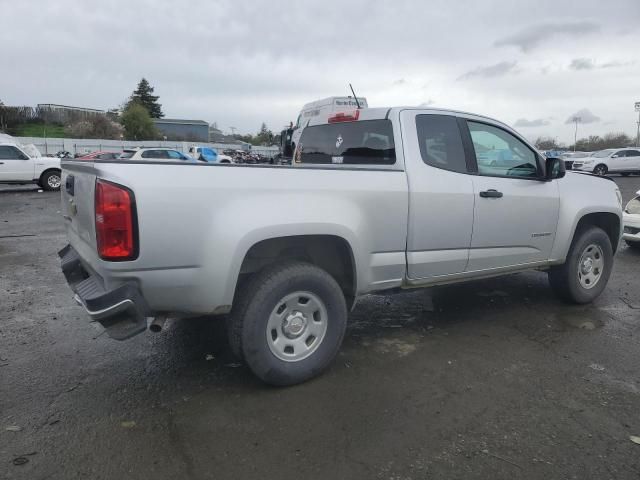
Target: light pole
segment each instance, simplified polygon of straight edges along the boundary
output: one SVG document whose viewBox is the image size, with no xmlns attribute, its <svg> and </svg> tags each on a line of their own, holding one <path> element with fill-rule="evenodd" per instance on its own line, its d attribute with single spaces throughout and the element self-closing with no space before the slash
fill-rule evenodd
<svg viewBox="0 0 640 480">
<path fill-rule="evenodd" d="M 635 111 L 638 112 L 637 131 L 636 143 L 636 147 L 640 147 L 640 102 L 636 102 L 635 105 Z"/>
<path fill-rule="evenodd" d="M 575 122 L 574 142 L 574 153 L 576 150 L 577 136 L 578 124 L 581 120 L 581 117 L 578 117 L 576 116 L 571 119 Z"/>
</svg>

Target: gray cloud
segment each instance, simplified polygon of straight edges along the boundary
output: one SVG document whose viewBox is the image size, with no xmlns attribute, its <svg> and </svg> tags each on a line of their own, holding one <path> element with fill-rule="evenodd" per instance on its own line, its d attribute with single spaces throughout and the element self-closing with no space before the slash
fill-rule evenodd
<svg viewBox="0 0 640 480">
<path fill-rule="evenodd" d="M 592 113 L 589 109 L 584 108 L 580 110 L 569 116 L 565 122 L 565 124 L 574 124 L 574 118 L 579 118 L 578 123 L 583 124 L 596 123 L 600 121 L 600 117 L 599 117 Z"/>
<path fill-rule="evenodd" d="M 406 79 L 402 78 L 401 78 L 399 79 L 398 79 L 393 82 L 393 86 L 401 86 L 406 84 L 407 83 Z"/>
<path fill-rule="evenodd" d="M 496 46 L 514 46 L 525 52 L 529 52 L 542 43 L 551 39 L 557 40 L 558 37 L 578 37 L 597 32 L 600 30 L 600 26 L 595 23 L 587 21 L 576 21 L 578 22 L 554 23 L 546 23 L 528 27 L 512 35 L 497 40 L 494 44 Z"/>
<path fill-rule="evenodd" d="M 436 103 L 434 99 L 429 98 L 427 101 L 423 102 L 417 106 L 421 107 L 427 107 L 435 104 Z"/>
<path fill-rule="evenodd" d="M 504 61 L 491 65 L 482 67 L 478 67 L 463 74 L 456 80 L 461 81 L 479 77 L 484 78 L 497 77 L 517 72 L 517 62 L 513 61 L 513 62 Z"/>
<path fill-rule="evenodd" d="M 577 58 L 572 60 L 571 64 L 569 66 L 570 69 L 575 70 L 590 70 L 596 68 L 596 66 L 593 60 L 588 58 Z"/>
<path fill-rule="evenodd" d="M 541 118 L 530 120 L 523 118 L 519 118 L 514 124 L 515 127 L 524 127 L 522 128 L 530 127 L 538 127 L 551 125 L 550 124 L 549 120 Z"/>
<path fill-rule="evenodd" d="M 604 63 L 600 63 L 600 64 L 589 58 L 575 58 L 570 62 L 569 68 L 573 70 L 585 70 L 602 69 L 615 68 L 629 66 L 636 63 L 633 61 L 626 62 L 616 61 L 611 61 Z"/>
</svg>

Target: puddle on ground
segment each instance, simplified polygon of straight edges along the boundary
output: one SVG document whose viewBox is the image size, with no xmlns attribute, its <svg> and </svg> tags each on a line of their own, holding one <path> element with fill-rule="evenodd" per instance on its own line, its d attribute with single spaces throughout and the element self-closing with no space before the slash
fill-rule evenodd
<svg viewBox="0 0 640 480">
<path fill-rule="evenodd" d="M 604 326 L 607 314 L 597 309 L 590 308 L 588 309 L 574 310 L 556 314 L 558 320 L 568 326 L 573 328 L 587 330 L 594 330 Z"/>
</svg>

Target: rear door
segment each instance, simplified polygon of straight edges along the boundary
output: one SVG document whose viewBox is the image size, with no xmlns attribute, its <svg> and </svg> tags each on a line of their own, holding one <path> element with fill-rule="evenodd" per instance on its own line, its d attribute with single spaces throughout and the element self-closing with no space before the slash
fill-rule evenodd
<svg viewBox="0 0 640 480">
<path fill-rule="evenodd" d="M 629 161 L 631 159 L 627 157 L 627 151 L 623 150 L 619 150 L 610 155 L 608 162 L 608 170 L 612 172 L 622 171 L 627 170 Z"/>
<path fill-rule="evenodd" d="M 476 156 L 478 173 L 473 179 L 473 192 L 475 201 L 473 231 L 467 271 L 481 271 L 539 262 L 548 260 L 555 237 L 559 211 L 559 193 L 557 181 L 543 181 L 544 169 L 541 157 L 517 136 L 498 125 L 470 120 L 466 122 Z M 480 161 L 481 156 L 496 159 L 491 162 Z"/>
<path fill-rule="evenodd" d="M 23 152 L 14 146 L 8 145 L 0 145 L 0 181 L 32 181 L 34 178 L 34 160 L 28 156 Z"/>
<path fill-rule="evenodd" d="M 401 124 L 406 168 L 409 185 L 409 215 L 407 245 L 408 276 L 412 279 L 426 279 L 464 272 L 467 265 L 472 234 L 474 204 L 473 175 L 468 172 L 468 163 L 459 122 L 456 117 L 412 110 L 401 111 Z"/>
</svg>

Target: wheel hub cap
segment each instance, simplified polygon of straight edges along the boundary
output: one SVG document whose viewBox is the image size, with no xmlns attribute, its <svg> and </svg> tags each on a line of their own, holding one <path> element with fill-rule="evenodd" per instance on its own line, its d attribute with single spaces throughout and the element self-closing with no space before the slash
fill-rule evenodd
<svg viewBox="0 0 640 480">
<path fill-rule="evenodd" d="M 272 354 L 280 360 L 291 362 L 301 361 L 314 353 L 320 346 L 327 332 L 328 318 L 327 308 L 322 300 L 313 293 L 305 291 L 290 293 L 277 302 L 268 320 L 266 328 L 266 340 Z"/>
<path fill-rule="evenodd" d="M 582 287 L 586 289 L 591 289 L 597 284 L 601 277 L 604 267 L 604 255 L 601 247 L 595 244 L 591 244 L 586 247 L 581 255 L 578 265 L 578 279 Z"/>
<path fill-rule="evenodd" d="M 307 323 L 307 319 L 302 313 L 298 311 L 294 311 L 291 315 L 287 316 L 283 322 L 282 327 L 282 331 L 287 337 L 291 339 L 299 337 L 304 331 L 306 327 Z"/>
</svg>

